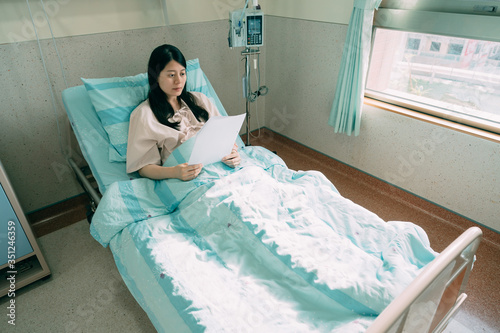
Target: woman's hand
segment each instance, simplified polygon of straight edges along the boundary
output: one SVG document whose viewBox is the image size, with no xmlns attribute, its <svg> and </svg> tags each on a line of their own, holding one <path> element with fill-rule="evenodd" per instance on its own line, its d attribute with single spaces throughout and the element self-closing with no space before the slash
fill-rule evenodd
<svg viewBox="0 0 500 333">
<path fill-rule="evenodd" d="M 222 159 L 222 162 L 228 166 L 232 168 L 234 168 L 240 164 L 241 163 L 241 159 L 237 148 L 238 148 L 236 144 L 234 144 L 233 148 L 231 153 Z"/>
<path fill-rule="evenodd" d="M 174 167 L 174 175 L 176 175 L 172 178 L 177 178 L 184 181 L 187 181 L 195 179 L 198 176 L 202 169 L 202 164 L 188 165 L 188 163 L 184 163 L 178 165 Z"/>
</svg>

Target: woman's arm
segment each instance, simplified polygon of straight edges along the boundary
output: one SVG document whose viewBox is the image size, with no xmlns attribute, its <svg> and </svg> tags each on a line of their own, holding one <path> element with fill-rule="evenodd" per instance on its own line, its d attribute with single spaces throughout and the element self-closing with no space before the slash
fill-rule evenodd
<svg viewBox="0 0 500 333">
<path fill-rule="evenodd" d="M 158 180 L 170 178 L 176 178 L 185 181 L 192 180 L 198 176 L 202 169 L 202 164 L 190 165 L 184 163 L 173 167 L 165 167 L 158 165 L 150 164 L 143 167 L 139 170 L 139 174 L 143 177 L 146 177 L 151 179 Z"/>
</svg>

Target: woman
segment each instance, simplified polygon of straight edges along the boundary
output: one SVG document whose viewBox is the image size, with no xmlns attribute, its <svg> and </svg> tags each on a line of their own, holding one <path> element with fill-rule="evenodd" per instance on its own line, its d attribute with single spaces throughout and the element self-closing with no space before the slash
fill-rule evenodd
<svg viewBox="0 0 500 333">
<path fill-rule="evenodd" d="M 165 44 L 158 47 L 151 54 L 148 65 L 148 77 L 150 88 L 148 99 L 139 105 L 131 114 L 127 150 L 127 173 L 138 171 L 141 176 L 153 179 L 177 178 L 186 181 L 197 177 L 202 168 L 202 164 L 190 165 L 186 163 L 171 167 L 163 167 L 162 165 L 171 153 L 181 144 L 196 134 L 210 117 L 220 115 L 214 104 L 203 93 L 186 91 L 186 61 L 182 53 L 174 46 Z M 222 162 L 233 168 L 240 163 L 240 157 L 235 145 L 231 154 L 223 158 Z"/>
</svg>

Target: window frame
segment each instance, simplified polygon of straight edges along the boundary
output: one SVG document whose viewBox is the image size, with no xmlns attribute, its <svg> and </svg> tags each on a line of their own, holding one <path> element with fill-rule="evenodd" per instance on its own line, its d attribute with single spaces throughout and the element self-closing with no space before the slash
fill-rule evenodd
<svg viewBox="0 0 500 333">
<path fill-rule="evenodd" d="M 466 38 L 500 42 L 500 16 L 487 16 L 464 14 L 436 12 L 407 9 L 380 8 L 375 14 L 372 38 L 372 50 L 377 28 L 396 30 L 418 33 L 434 34 L 451 37 Z M 402 114 L 474 135 L 500 143 L 500 126 L 490 122 L 470 116 L 456 115 L 451 111 L 416 102 L 404 100 L 395 96 L 391 96 L 367 89 L 365 89 L 365 104 Z M 481 29 L 467 30 L 462 22 L 468 22 L 473 25 L 481 23 Z M 429 24 L 429 22 L 443 22 L 443 24 Z"/>
</svg>

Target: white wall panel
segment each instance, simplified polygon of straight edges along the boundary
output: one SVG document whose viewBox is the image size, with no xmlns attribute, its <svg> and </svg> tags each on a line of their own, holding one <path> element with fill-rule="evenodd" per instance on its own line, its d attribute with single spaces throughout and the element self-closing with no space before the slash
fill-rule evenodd
<svg viewBox="0 0 500 333">
<path fill-rule="evenodd" d="M 160 0 L 108 0 L 104 1 L 96 0 L 44 0 L 45 13 L 40 1 L 30 0 L 31 15 L 27 5 L 26 1 L 14 0 L 1 0 L 0 5 L 0 44 L 29 41 L 36 39 L 35 31 L 31 20 L 32 16 L 40 39 L 51 38 L 49 26 L 45 14 L 46 12 L 55 37 L 73 36 L 115 31 L 146 28 L 164 25 L 162 6 Z"/>
<path fill-rule="evenodd" d="M 262 6 L 265 14 L 269 15 L 301 19 L 306 20 L 326 22 L 344 24 L 348 24 L 353 8 L 353 0 L 310 0 L 306 1 L 302 0 L 260 0 L 259 2 Z"/>
</svg>

